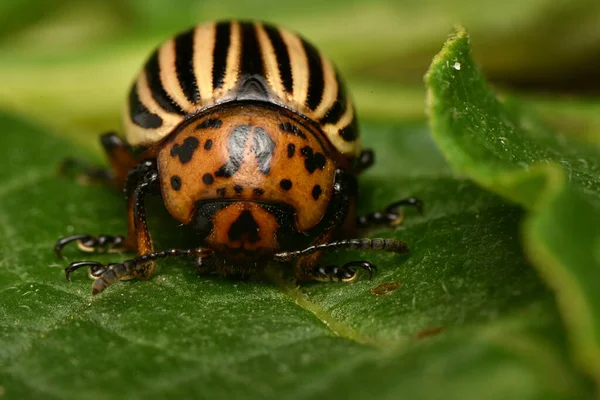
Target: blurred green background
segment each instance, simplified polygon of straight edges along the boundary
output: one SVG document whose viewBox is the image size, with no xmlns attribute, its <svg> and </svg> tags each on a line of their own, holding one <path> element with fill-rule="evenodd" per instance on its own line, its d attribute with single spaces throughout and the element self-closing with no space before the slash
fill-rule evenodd
<svg viewBox="0 0 600 400">
<path fill-rule="evenodd" d="M 131 80 L 149 53 L 160 41 L 189 26 L 203 21 L 228 18 L 247 18 L 271 21 L 302 33 L 333 59 L 349 82 L 362 118 L 401 120 L 425 120 L 422 76 L 454 24 L 463 24 L 473 36 L 474 55 L 488 77 L 499 89 L 524 97 L 551 123 L 584 139 L 595 141 L 595 133 L 600 130 L 597 95 L 600 91 L 600 2 L 596 0 L 506 0 L 502 1 L 446 0 L 340 0 L 288 2 L 272 0 L 247 1 L 153 0 L 21 0 L 0 2 L 0 107 L 50 124 L 60 134 L 69 135 L 87 145 L 95 146 L 95 135 L 100 131 L 120 129 L 121 106 Z"/>
<path fill-rule="evenodd" d="M 184 394 L 216 398 L 218 394 L 247 393 L 258 398 L 278 398 L 280 392 L 294 394 L 321 393 L 323 399 L 379 393 L 376 398 L 422 398 L 412 393 L 429 393 L 429 398 L 469 399 L 490 398 L 590 398 L 597 392 L 597 362 L 574 368 L 566 338 L 569 334 L 573 350 L 600 354 L 597 337 L 583 344 L 577 338 L 597 333 L 596 270 L 564 280 L 542 280 L 537 274 L 550 264 L 541 260 L 531 269 L 521 244 L 523 210 L 468 181 L 468 177 L 499 194 L 520 194 L 513 186 L 500 192 L 498 182 L 480 177 L 493 167 L 526 173 L 533 162 L 560 164 L 576 184 L 584 182 L 597 200 L 598 164 L 563 135 L 541 128 L 522 107 L 532 109 L 561 132 L 596 146 L 600 144 L 600 0 L 406 0 L 207 1 L 203 0 L 1 0 L 0 5 L 0 111 L 4 165 L 0 170 L 0 345 L 0 397 L 27 398 L 104 398 L 130 394 L 132 398 L 162 398 Z M 50 250 L 57 237 L 74 232 L 115 233 L 125 229 L 120 194 L 55 177 L 54 166 L 66 155 L 94 154 L 79 147 L 98 150 L 98 133 L 121 128 L 122 106 L 130 83 L 152 49 L 164 39 L 198 22 L 228 18 L 261 19 L 301 32 L 335 61 L 351 88 L 369 144 L 377 149 L 378 162 L 361 183 L 361 207 L 369 211 L 391 200 L 417 194 L 425 200 L 426 215 L 409 217 L 405 226 L 380 232 L 384 235 L 396 235 L 411 244 L 412 255 L 400 261 L 384 255 L 368 256 L 382 267 L 373 281 L 362 280 L 353 285 L 308 285 L 299 290 L 285 281 L 272 285 L 199 279 L 183 261 L 148 282 L 122 284 L 90 302 L 89 283 L 82 273 L 69 284 Z M 461 72 L 438 65 L 435 87 L 446 108 L 438 112 L 438 121 L 456 111 L 463 119 L 436 132 L 444 157 L 428 134 L 423 75 L 456 23 L 466 26 L 472 39 L 473 57 L 502 97 L 514 97 L 507 112 L 495 100 L 465 57 Z M 566 233 L 571 227 L 570 204 L 584 214 L 587 209 L 568 199 L 556 206 L 566 214 L 548 212 L 541 233 Z M 587 226 L 565 241 L 566 254 L 592 258 L 592 229 Z M 561 309 L 563 320 L 580 324 L 569 331 L 560 318 L 553 292 L 564 303 L 591 305 L 593 316 L 586 319 L 574 307 Z M 392 280 L 402 284 L 394 296 L 374 296 L 371 286 Z M 183 230 L 156 230 L 159 243 L 181 237 Z M 573 265 L 553 265 L 554 271 L 578 272 L 583 263 L 575 256 Z M 457 177 L 452 168 L 467 160 L 472 172 Z M 522 180 L 521 190 L 538 195 L 535 182 Z M 582 281 L 589 290 L 585 297 L 570 286 Z M 598 223 L 581 213 L 579 228 Z M 421 342 L 421 338 L 443 332 L 438 340 Z M 463 145 L 449 150 L 453 138 Z M 488 155 L 500 154 L 502 163 Z"/>
</svg>

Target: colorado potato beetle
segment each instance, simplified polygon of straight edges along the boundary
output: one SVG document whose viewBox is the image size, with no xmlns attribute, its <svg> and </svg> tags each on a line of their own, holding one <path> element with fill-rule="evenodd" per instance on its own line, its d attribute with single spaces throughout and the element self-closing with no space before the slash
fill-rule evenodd
<svg viewBox="0 0 600 400">
<path fill-rule="evenodd" d="M 394 239 L 350 239 L 358 229 L 376 223 L 398 224 L 403 216 L 402 206 L 409 205 L 421 209 L 421 202 L 416 197 L 400 200 L 382 211 L 356 217 L 357 176 L 374 162 L 373 152 L 360 146 L 357 121 L 352 101 L 339 74 L 329 59 L 302 37 L 285 29 L 265 23 L 242 21 L 222 21 L 197 26 L 166 41 L 152 53 L 135 80 L 129 93 L 124 114 L 125 141 L 114 133 L 103 134 L 100 139 L 112 168 L 102 169 L 71 161 L 83 169 L 82 173 L 124 189 L 127 202 L 128 232 L 125 236 L 73 235 L 60 239 L 54 248 L 58 256 L 67 243 L 76 242 L 83 251 L 136 251 L 137 256 L 119 263 L 105 265 L 90 261 L 73 262 L 65 269 L 67 278 L 77 269 L 88 266 L 93 281 L 92 294 L 100 293 L 118 280 L 150 277 L 154 274 L 156 260 L 169 257 L 191 257 L 203 271 L 214 271 L 225 276 L 246 276 L 260 271 L 270 261 L 293 264 L 296 278 L 301 281 L 353 281 L 361 268 L 371 273 L 375 267 L 368 261 L 349 262 L 341 266 L 318 264 L 321 252 L 335 249 L 370 250 L 402 253 L 409 250 L 404 242 Z M 146 222 L 145 198 L 149 195 L 160 195 L 169 213 L 180 223 L 193 226 L 198 235 L 198 248 L 155 251 Z"/>
</svg>

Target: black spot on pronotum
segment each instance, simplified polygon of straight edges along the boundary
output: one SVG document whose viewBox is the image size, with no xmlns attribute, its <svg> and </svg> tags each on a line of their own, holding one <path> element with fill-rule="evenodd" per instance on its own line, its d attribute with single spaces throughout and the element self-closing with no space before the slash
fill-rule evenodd
<svg viewBox="0 0 600 400">
<path fill-rule="evenodd" d="M 312 196 L 316 201 L 319 198 L 322 192 L 320 185 L 315 185 L 313 188 L 312 192 Z"/>
<path fill-rule="evenodd" d="M 260 188 L 254 188 L 253 192 L 254 192 L 255 195 L 263 195 L 265 193 L 264 189 Z"/>
<path fill-rule="evenodd" d="M 199 124 L 196 127 L 197 130 L 205 129 L 209 129 L 213 128 L 216 129 L 220 128 L 222 124 L 222 120 L 218 119 L 212 119 L 210 118 L 203 121 Z"/>
<path fill-rule="evenodd" d="M 182 185 L 181 179 L 179 176 L 173 175 L 170 180 L 171 186 L 175 191 L 179 191 L 181 188 L 181 183 Z"/>
<path fill-rule="evenodd" d="M 243 187 L 239 185 L 235 185 L 234 188 L 233 188 L 236 193 L 239 194 L 243 191 Z"/>
<path fill-rule="evenodd" d="M 222 188 L 224 187 L 216 189 L 216 193 L 221 197 L 225 197 L 226 195 L 226 188 Z"/>
<path fill-rule="evenodd" d="M 280 123 L 279 128 L 282 132 L 287 133 L 306 139 L 306 136 L 304 132 L 299 128 L 295 125 L 289 122 L 285 122 L 287 123 Z"/>
<path fill-rule="evenodd" d="M 292 184 L 291 180 L 287 179 L 284 179 L 280 181 L 280 186 L 282 189 L 287 191 L 291 189 L 292 188 Z"/>
<path fill-rule="evenodd" d="M 212 174 L 208 173 L 207 173 L 203 175 L 202 179 L 203 183 L 207 185 L 211 185 L 214 181 Z"/>
<path fill-rule="evenodd" d="M 205 142 L 204 147 L 205 150 L 210 150 L 212 147 L 212 141 L 213 140 L 209 139 Z"/>
<path fill-rule="evenodd" d="M 313 173 L 317 169 L 323 169 L 326 163 L 326 159 L 324 155 L 320 152 L 314 153 L 312 148 L 306 146 L 301 149 L 301 153 L 305 158 L 305 167 L 309 173 Z"/>
<path fill-rule="evenodd" d="M 256 243 L 260 240 L 259 231 L 259 226 L 254 218 L 252 214 L 249 210 L 244 210 L 236 220 L 231 225 L 228 232 L 228 237 L 230 241 L 240 241 L 245 238 L 248 242 L 252 243 Z"/>
<path fill-rule="evenodd" d="M 287 147 L 287 152 L 288 158 L 292 158 L 294 156 L 295 150 L 295 145 L 293 143 L 289 143 Z"/>
<path fill-rule="evenodd" d="M 179 157 L 180 162 L 184 164 L 188 162 L 192 159 L 194 152 L 199 145 L 199 140 L 194 137 L 189 137 L 184 140 L 183 144 L 180 145 L 175 143 L 171 149 L 170 153 L 172 157 Z"/>
</svg>

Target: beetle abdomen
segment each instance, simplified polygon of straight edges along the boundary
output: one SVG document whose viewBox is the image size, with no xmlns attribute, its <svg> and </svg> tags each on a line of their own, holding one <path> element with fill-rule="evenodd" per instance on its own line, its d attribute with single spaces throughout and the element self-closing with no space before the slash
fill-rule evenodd
<svg viewBox="0 0 600 400">
<path fill-rule="evenodd" d="M 131 88 L 125 119 L 126 137 L 131 145 L 148 145 L 162 140 L 190 117 L 216 105 L 236 101 L 259 101 L 271 103 L 284 107 L 315 122 L 321 129 L 336 149 L 349 159 L 355 157 L 358 151 L 356 120 L 351 99 L 346 93 L 344 85 L 331 62 L 306 40 L 291 32 L 271 25 L 251 22 L 224 21 L 197 26 L 163 43 L 150 57 Z"/>
</svg>

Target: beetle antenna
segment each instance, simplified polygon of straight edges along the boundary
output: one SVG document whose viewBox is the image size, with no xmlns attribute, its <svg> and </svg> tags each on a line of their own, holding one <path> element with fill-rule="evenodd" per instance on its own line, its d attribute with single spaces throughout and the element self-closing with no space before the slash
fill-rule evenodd
<svg viewBox="0 0 600 400">
<path fill-rule="evenodd" d="M 276 253 L 274 256 L 274 260 L 282 262 L 292 261 L 290 260 L 312 254 L 319 251 L 328 251 L 341 249 L 345 249 L 363 251 L 380 251 L 400 253 L 405 253 L 409 251 L 408 246 L 405 242 L 396 239 L 382 238 L 365 238 L 361 239 L 350 239 L 310 246 L 302 250 Z"/>
</svg>

